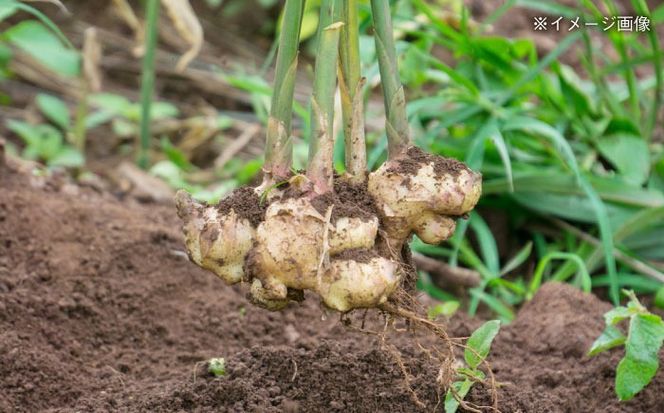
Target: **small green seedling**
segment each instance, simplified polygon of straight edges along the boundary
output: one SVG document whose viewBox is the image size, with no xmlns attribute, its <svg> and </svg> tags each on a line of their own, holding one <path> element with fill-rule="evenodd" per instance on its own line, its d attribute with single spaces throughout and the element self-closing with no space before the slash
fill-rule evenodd
<svg viewBox="0 0 664 413">
<path fill-rule="evenodd" d="M 225 359 L 223 358 L 211 358 L 208 362 L 208 372 L 216 377 L 220 377 L 225 376 L 226 372 Z"/>
<path fill-rule="evenodd" d="M 86 128 L 92 128 L 110 121 L 114 134 L 120 137 L 129 137 L 136 136 L 139 132 L 141 116 L 141 107 L 140 103 L 134 102 L 120 95 L 108 93 L 98 93 L 89 96 L 88 103 L 94 108 L 99 110 L 89 116 L 86 120 Z M 151 121 L 173 118 L 179 116 L 179 109 L 170 103 L 157 101 L 152 103 L 149 113 Z"/>
<path fill-rule="evenodd" d="M 625 346 L 625 355 L 619 363 L 616 370 L 615 389 L 618 398 L 622 401 L 630 400 L 646 386 L 647 386 L 655 375 L 659 367 L 659 354 L 664 338 L 664 323 L 660 316 L 650 313 L 639 301 L 633 291 L 622 291 L 630 300 L 626 306 L 619 306 L 611 310 L 604 315 L 606 326 L 605 330 L 595 341 L 589 351 L 589 355 L 593 356 L 618 346 Z M 617 326 L 624 320 L 629 320 L 628 332 L 626 337 Z"/>
<path fill-rule="evenodd" d="M 460 301 L 446 301 L 446 302 L 430 307 L 428 311 L 428 318 L 432 321 L 436 320 L 440 316 L 448 318 L 455 314 L 458 309 L 459 309 L 460 305 Z"/>
<path fill-rule="evenodd" d="M 65 103 L 57 97 L 40 93 L 36 99 L 37 106 L 50 124 L 32 124 L 16 120 L 7 120 L 6 124 L 7 128 L 16 134 L 24 141 L 25 145 L 22 155 L 26 159 L 45 162 L 49 167 L 79 168 L 83 166 L 85 162 L 83 154 L 69 143 L 66 138 L 71 121 L 69 112 Z"/>
<path fill-rule="evenodd" d="M 500 320 L 493 320 L 485 323 L 472 333 L 466 344 L 464 356 L 466 366 L 457 369 L 457 380 L 453 382 L 445 397 L 445 413 L 452 413 L 456 412 L 461 402 L 468 393 L 475 382 L 480 382 L 484 380 L 486 376 L 484 372 L 478 368 L 484 361 L 488 355 L 493 341 L 500 329 Z"/>
</svg>

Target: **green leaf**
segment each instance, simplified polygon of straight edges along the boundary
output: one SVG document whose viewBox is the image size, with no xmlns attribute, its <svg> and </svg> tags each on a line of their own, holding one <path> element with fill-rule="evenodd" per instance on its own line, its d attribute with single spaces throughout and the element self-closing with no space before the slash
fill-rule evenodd
<svg viewBox="0 0 664 413">
<path fill-rule="evenodd" d="M 138 126 L 134 123 L 128 121 L 123 118 L 114 118 L 111 125 L 114 134 L 120 137 L 130 137 L 134 136 L 138 134 Z"/>
<path fill-rule="evenodd" d="M 80 167 L 84 165 L 85 159 L 83 155 L 77 150 L 69 146 L 65 146 L 50 159 L 48 160 L 47 164 L 50 166 L 56 166 L 74 168 Z"/>
<path fill-rule="evenodd" d="M 635 274 L 620 272 L 619 275 L 620 288 L 628 288 L 640 294 L 653 294 L 657 292 L 663 284 L 661 282 L 649 277 L 639 274 Z M 607 275 L 596 275 L 592 277 L 592 288 L 602 288 L 610 285 L 610 281 Z"/>
<path fill-rule="evenodd" d="M 216 128 L 220 130 L 224 130 L 229 128 L 234 125 L 234 120 L 227 116 L 221 115 L 217 117 L 216 122 Z"/>
<path fill-rule="evenodd" d="M 659 316 L 651 314 L 637 314 L 632 318 L 625 347 L 626 351 L 625 356 L 618 365 L 616 372 L 616 392 L 621 401 L 630 400 L 648 384 L 654 376 L 659 366 L 659 359 L 658 354 L 664 340 L 664 324 Z"/>
<path fill-rule="evenodd" d="M 150 106 L 150 120 L 156 120 L 175 117 L 180 113 L 177 107 L 167 102 L 152 102 Z M 128 119 L 135 122 L 139 122 L 141 117 L 141 105 L 137 103 L 133 103 L 122 110 L 122 115 Z"/>
<path fill-rule="evenodd" d="M 599 228 L 601 243 L 603 248 L 606 268 L 610 278 L 609 295 L 614 305 L 619 305 L 619 289 L 616 262 L 612 252 L 614 248 L 612 225 L 609 216 L 609 210 L 590 183 L 584 176 L 577 175 L 581 187 L 586 194 L 594 210 L 597 224 Z M 591 288 L 589 277 L 585 277 L 586 285 Z"/>
<path fill-rule="evenodd" d="M 485 150 L 485 140 L 490 137 L 490 133 L 495 130 L 497 122 L 496 117 L 490 117 L 475 133 L 472 139 L 472 143 L 466 154 L 466 164 L 473 169 L 480 170 L 484 160 Z M 464 238 L 469 224 L 469 220 L 463 220 L 457 224 L 456 230 L 451 241 L 455 247 L 449 261 L 450 265 L 456 265 L 458 257 L 459 249 L 461 242 Z"/>
<path fill-rule="evenodd" d="M 164 160 L 158 162 L 151 167 L 150 174 L 159 177 L 175 188 L 181 188 L 185 189 L 189 192 L 191 192 L 189 187 L 183 176 L 183 171 L 179 167 L 169 160 Z"/>
<path fill-rule="evenodd" d="M 89 96 L 88 99 L 89 104 L 93 106 L 115 114 L 121 114 L 128 110 L 132 103 L 126 98 L 120 95 L 108 93 L 98 93 Z"/>
<path fill-rule="evenodd" d="M 47 162 L 57 155 L 61 149 L 63 141 L 61 132 L 50 125 L 31 125 L 24 122 L 11 120 L 7 122 L 7 127 L 23 139 L 26 144 L 24 152 L 25 157 L 32 160 L 42 160 Z"/>
<path fill-rule="evenodd" d="M 473 369 L 477 368 L 480 364 L 488 355 L 493 340 L 497 334 L 500 328 L 500 320 L 493 320 L 485 323 L 472 333 L 466 344 L 468 348 L 464 349 L 464 358 L 469 367 Z"/>
<path fill-rule="evenodd" d="M 68 131 L 70 126 L 70 118 L 69 109 L 65 103 L 60 99 L 51 95 L 41 93 L 37 95 L 36 100 L 37 105 L 46 118 L 62 129 L 64 131 Z"/>
<path fill-rule="evenodd" d="M 18 9 L 17 5 L 12 1 L 5 1 L 1 3 L 0 4 L 0 22 L 7 18 L 12 16 Z"/>
<path fill-rule="evenodd" d="M 477 369 L 473 369 L 465 367 L 459 367 L 456 372 L 459 376 L 470 379 L 476 382 L 484 380 L 486 376 L 483 371 Z"/>
<path fill-rule="evenodd" d="M 88 101 L 91 105 L 104 111 L 116 115 L 120 115 L 131 121 L 137 122 L 140 120 L 141 106 L 137 103 L 133 103 L 123 96 L 109 93 L 98 93 L 88 97 Z M 152 120 L 164 119 L 165 118 L 175 117 L 179 115 L 179 109 L 173 104 L 166 102 L 153 102 L 150 109 L 150 115 Z M 229 121 L 229 117 L 220 116 L 217 120 L 220 129 L 225 128 Z"/>
<path fill-rule="evenodd" d="M 560 80 L 561 90 L 566 101 L 571 103 L 571 106 L 574 110 L 573 114 L 580 118 L 584 116 L 592 116 L 596 111 L 593 101 L 584 88 L 584 84 L 572 68 L 566 65 L 558 65 L 557 70 Z"/>
<path fill-rule="evenodd" d="M 521 278 L 516 281 L 510 281 L 500 278 L 496 278 L 491 280 L 486 284 L 490 287 L 497 286 L 503 287 L 515 294 L 519 299 L 518 303 L 522 302 L 522 298 L 526 296 L 527 292 L 525 284 Z M 515 302 L 511 304 L 516 304 Z"/>
<path fill-rule="evenodd" d="M 304 13 L 302 17 L 302 22 L 300 38 L 301 42 L 308 39 L 316 34 L 318 28 L 319 22 L 319 12 L 316 10 L 311 10 Z"/>
<path fill-rule="evenodd" d="M 658 367 L 658 363 L 646 362 L 634 358 L 624 357 L 619 363 L 616 370 L 615 389 L 616 393 L 621 401 L 626 401 L 631 399 L 647 385 L 655 374 Z"/>
<path fill-rule="evenodd" d="M 614 308 L 606 313 L 604 315 L 605 322 L 607 326 L 614 326 L 621 321 L 630 317 L 632 313 L 627 307 L 619 306 Z"/>
<path fill-rule="evenodd" d="M 236 179 L 243 185 L 248 184 L 261 170 L 263 165 L 263 161 L 259 159 L 255 159 L 244 163 L 242 168 L 235 174 Z"/>
<path fill-rule="evenodd" d="M 152 120 L 156 120 L 175 117 L 179 115 L 179 109 L 174 105 L 170 103 L 166 102 L 154 102 L 151 107 L 150 115 Z"/>
<path fill-rule="evenodd" d="M 614 177 L 606 177 L 588 176 L 588 178 L 603 200 L 613 203 L 642 207 L 655 208 L 664 206 L 664 196 L 661 191 L 652 189 L 638 188 Z M 585 193 L 577 186 L 575 177 L 557 168 L 539 168 L 539 170 L 526 172 L 520 172 L 514 175 L 514 185 L 517 192 L 544 192 L 554 194 L 566 194 L 581 195 Z M 509 191 L 509 184 L 504 177 L 496 179 L 487 179 L 483 184 L 483 194 L 500 194 Z"/>
<path fill-rule="evenodd" d="M 593 206 L 587 197 L 576 195 L 567 195 L 550 192 L 544 192 L 518 191 L 511 196 L 519 203 L 535 211 L 579 222 L 590 223 L 596 223 L 596 215 Z M 621 208 L 611 204 L 608 208 L 610 219 L 614 222 L 618 223 L 627 218 L 632 214 L 633 210 L 621 210 Z"/>
<path fill-rule="evenodd" d="M 85 129 L 87 130 L 95 128 L 110 121 L 116 116 L 114 113 L 105 110 L 101 110 L 92 113 L 86 116 L 85 121 Z"/>
<path fill-rule="evenodd" d="M 656 306 L 661 309 L 664 309 L 664 286 L 662 286 L 657 292 L 655 296 L 654 302 L 655 306 Z"/>
<path fill-rule="evenodd" d="M 12 50 L 9 45 L 3 42 L 0 42 L 0 72 L 3 76 L 7 74 L 8 69 L 7 67 L 13 56 Z"/>
<path fill-rule="evenodd" d="M 638 137 L 640 133 L 639 129 L 632 119 L 622 117 L 614 116 L 610 120 L 604 132 L 606 136 L 616 135 L 621 134 L 633 135 Z"/>
<path fill-rule="evenodd" d="M 55 23 L 39 10 L 23 2 L 16 0 L 3 0 L 3 6 L 8 6 L 8 7 L 23 11 L 32 15 L 36 18 L 49 29 L 70 49 L 75 49 L 74 47 L 64 34 L 58 27 Z"/>
<path fill-rule="evenodd" d="M 472 386 L 473 382 L 469 379 L 465 379 L 464 381 L 458 381 L 453 383 L 452 386 L 454 390 L 459 398 L 464 399 L 467 394 Z M 459 407 L 459 403 L 456 399 L 452 390 L 448 390 L 445 399 L 444 405 L 445 413 L 455 413 Z"/>
<path fill-rule="evenodd" d="M 516 116 L 511 118 L 503 124 L 503 131 L 520 131 L 547 139 L 553 144 L 556 150 L 575 174 L 576 176 L 580 176 L 578 165 L 574 154 L 569 144 L 563 135 L 557 130 L 546 123 L 536 119 L 520 116 Z"/>
<path fill-rule="evenodd" d="M 436 305 L 428 309 L 428 318 L 431 320 L 435 320 L 439 316 L 450 317 L 457 311 L 460 306 L 460 301 L 448 301 L 443 303 Z"/>
<path fill-rule="evenodd" d="M 31 56 L 43 65 L 61 75 L 72 77 L 80 75 L 80 56 L 78 52 L 67 48 L 58 37 L 41 23 L 33 20 L 27 20 L 17 24 L 4 32 L 4 37 L 11 43 Z"/>
<path fill-rule="evenodd" d="M 471 296 L 476 298 L 486 304 L 489 308 L 495 312 L 504 320 L 508 322 L 514 319 L 515 315 L 512 309 L 506 305 L 497 298 L 485 292 L 478 288 L 474 288 L 469 290 Z"/>
<path fill-rule="evenodd" d="M 469 222 L 471 228 L 476 235 L 482 257 L 485 264 L 490 271 L 496 275 L 499 271 L 499 258 L 497 245 L 492 233 L 485 221 L 478 213 L 472 212 Z"/>
<path fill-rule="evenodd" d="M 580 279 L 581 289 L 586 292 L 590 292 L 591 286 L 590 276 L 583 260 L 578 254 L 558 251 L 553 251 L 548 253 L 540 260 L 534 272 L 528 291 L 529 298 L 531 298 L 539 289 L 542 282 L 543 276 L 548 264 L 554 259 L 560 259 L 567 260 L 574 263 L 577 266 Z M 558 277 L 553 280 L 559 282 L 566 281 L 566 277 Z"/>
<path fill-rule="evenodd" d="M 500 156 L 502 162 L 504 166 L 506 178 L 509 184 L 510 193 L 514 191 L 513 176 L 511 160 L 508 148 L 504 138 L 497 126 L 494 124 L 495 129 L 491 131 L 491 139 L 495 146 Z"/>
<path fill-rule="evenodd" d="M 167 137 L 162 137 L 161 142 L 160 140 L 162 150 L 170 161 L 184 171 L 191 171 L 194 167 L 189 161 L 183 152 L 173 145 Z"/>
<path fill-rule="evenodd" d="M 652 22 L 653 24 L 657 24 L 663 22 L 664 22 L 664 5 L 661 5 L 655 9 L 652 13 Z"/>
<path fill-rule="evenodd" d="M 534 10 L 547 14 L 566 17 L 573 18 L 579 15 L 579 11 L 576 9 L 564 6 L 554 1 L 530 0 L 516 0 L 515 5 Z"/>
<path fill-rule="evenodd" d="M 621 345 L 625 343 L 626 338 L 618 328 L 612 325 L 608 325 L 601 335 L 595 340 L 590 349 L 588 355 L 593 356 L 610 349 Z"/>
<path fill-rule="evenodd" d="M 645 140 L 635 136 L 624 134 L 618 134 L 602 138 L 597 145 L 598 150 L 619 172 L 624 177 L 626 181 L 639 186 L 645 182 L 649 176 L 650 166 L 650 155 L 648 146 Z"/>
<path fill-rule="evenodd" d="M 16 134 L 28 145 L 34 145 L 38 144 L 39 138 L 39 132 L 38 128 L 34 125 L 29 124 L 25 122 L 10 119 L 6 122 L 7 128 Z"/>
<path fill-rule="evenodd" d="M 526 245 L 519 250 L 500 270 L 500 277 L 512 271 L 517 268 L 524 263 L 531 254 L 533 244 L 530 240 Z"/>
</svg>

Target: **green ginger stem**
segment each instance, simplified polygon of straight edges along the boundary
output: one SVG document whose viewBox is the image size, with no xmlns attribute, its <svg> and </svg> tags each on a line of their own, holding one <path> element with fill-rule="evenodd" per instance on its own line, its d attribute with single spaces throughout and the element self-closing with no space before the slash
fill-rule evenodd
<svg viewBox="0 0 664 413">
<path fill-rule="evenodd" d="M 376 52 L 378 57 L 386 114 L 386 127 L 389 149 L 389 155 L 391 159 L 402 153 L 410 143 L 409 131 L 404 91 L 399 76 L 390 10 L 389 0 L 371 0 L 373 19 L 375 32 Z"/>
<path fill-rule="evenodd" d="M 344 26 L 341 31 L 340 48 L 340 73 L 339 80 L 343 117 L 345 145 L 345 163 L 347 171 L 350 175 L 358 180 L 364 180 L 366 176 L 366 149 L 364 125 L 363 100 L 361 91 L 363 83 L 361 76 L 361 68 L 359 44 L 359 29 L 358 0 L 344 0 L 341 10 L 341 16 Z"/>
<path fill-rule="evenodd" d="M 309 160 L 307 170 L 307 175 L 314 185 L 315 190 L 320 193 L 330 191 L 333 186 L 333 168 L 334 134 L 333 130 L 334 116 L 334 102 L 336 87 L 338 54 L 340 33 L 343 23 L 339 22 L 330 23 L 336 16 L 336 0 L 325 0 L 321 8 L 320 23 L 322 27 L 320 32 L 316 59 L 311 114 L 312 133 L 309 145 Z"/>
<path fill-rule="evenodd" d="M 292 159 L 292 149 L 291 124 L 300 35 L 304 5 L 304 0 L 286 0 L 281 30 L 279 37 L 274 86 L 266 135 L 265 162 L 263 169 L 265 176 L 265 181 L 278 180 L 289 176 Z"/>
</svg>

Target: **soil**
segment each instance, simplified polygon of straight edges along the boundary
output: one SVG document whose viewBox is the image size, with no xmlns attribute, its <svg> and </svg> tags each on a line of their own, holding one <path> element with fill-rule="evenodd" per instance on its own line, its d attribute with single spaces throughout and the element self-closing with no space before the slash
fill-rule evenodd
<svg viewBox="0 0 664 413">
<path fill-rule="evenodd" d="M 336 260 L 345 260 L 354 261 L 358 263 L 368 263 L 373 259 L 379 256 L 377 252 L 373 249 L 366 249 L 357 248 L 353 249 L 350 249 L 343 251 L 339 254 L 333 255 L 330 257 Z"/>
<path fill-rule="evenodd" d="M 362 185 L 353 184 L 338 178 L 334 180 L 334 191 L 319 195 L 312 199 L 311 204 L 320 214 L 324 216 L 329 206 L 334 205 L 331 217 L 331 222 L 335 223 L 340 217 L 359 218 L 365 221 L 371 221 L 378 215 L 374 200 L 369 194 L 367 190 L 366 184 Z"/>
<path fill-rule="evenodd" d="M 268 206 L 268 200 L 261 200 L 252 187 L 242 187 L 236 189 L 230 194 L 218 202 L 217 208 L 222 215 L 229 214 L 232 209 L 241 218 L 247 219 L 256 228 L 265 218 L 265 214 Z"/>
<path fill-rule="evenodd" d="M 456 176 L 463 170 L 469 170 L 468 167 L 461 162 L 452 158 L 448 158 L 428 153 L 416 146 L 412 146 L 407 149 L 405 156 L 399 158 L 398 162 L 394 162 L 388 169 L 388 172 L 401 174 L 409 176 L 416 175 L 422 166 L 428 164 L 433 164 L 434 171 L 437 176 L 448 175 Z"/>
<path fill-rule="evenodd" d="M 240 286 L 230 287 L 187 261 L 174 208 L 157 204 L 143 204 L 53 178 L 19 174 L 0 167 L 0 383 L 0 412 L 335 412 L 421 412 L 405 386 L 403 376 L 393 356 L 384 350 L 378 337 L 358 332 L 364 312 L 357 312 L 341 323 L 335 314 L 326 314 L 311 297 L 280 312 L 269 312 L 249 305 Z M 548 284 L 518 313 L 517 320 L 501 329 L 489 360 L 500 383 L 499 406 L 502 412 L 664 412 L 664 374 L 660 374 L 634 401 L 618 403 L 613 393 L 614 368 L 622 354 L 619 350 L 590 359 L 584 353 L 603 328 L 602 314 L 611 306 L 568 285 Z M 436 369 L 418 347 L 418 336 L 406 332 L 393 332 L 389 341 L 401 351 L 403 362 L 412 375 L 411 385 L 430 412 L 437 402 L 435 383 Z M 481 322 L 459 314 L 445 325 L 452 336 L 465 337 Z M 219 379 L 205 374 L 204 361 L 215 356 L 226 358 L 227 374 Z M 381 330 L 385 319 L 370 310 L 365 319 L 365 329 Z M 469 399 L 475 404 L 492 404 L 485 390 L 477 386 Z"/>
</svg>

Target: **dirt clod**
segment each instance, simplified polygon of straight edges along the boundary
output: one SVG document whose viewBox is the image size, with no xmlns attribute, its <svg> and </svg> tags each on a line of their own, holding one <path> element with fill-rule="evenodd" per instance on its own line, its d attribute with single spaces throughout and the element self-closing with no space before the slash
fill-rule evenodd
<svg viewBox="0 0 664 413">
<path fill-rule="evenodd" d="M 229 195 L 221 200 L 217 206 L 218 210 L 223 214 L 229 214 L 231 209 L 242 218 L 247 219 L 255 227 L 259 225 L 264 219 L 268 204 L 267 200 L 261 200 L 252 187 L 242 187 L 235 190 Z"/>
<path fill-rule="evenodd" d="M 357 185 L 349 183 L 340 179 L 336 179 L 334 183 L 334 192 L 331 192 L 319 195 L 312 199 L 312 204 L 321 215 L 325 215 L 327 210 L 330 205 L 334 205 L 332 212 L 331 222 L 334 223 L 341 217 L 359 218 L 366 222 L 377 216 L 375 203 L 369 194 L 365 185 Z"/>
<path fill-rule="evenodd" d="M 361 249 L 357 248 L 355 249 L 350 249 L 343 251 L 340 253 L 332 256 L 331 258 L 338 260 L 345 260 L 354 261 L 358 263 L 365 263 L 369 262 L 374 258 L 378 257 L 378 254 L 372 249 Z"/>
<path fill-rule="evenodd" d="M 405 156 L 398 159 L 387 171 L 404 175 L 416 175 L 422 165 L 429 164 L 433 164 L 434 172 L 439 176 L 446 175 L 456 175 L 463 170 L 468 170 L 467 166 L 458 160 L 451 158 L 446 158 L 441 156 L 430 154 L 415 146 L 410 146 L 406 152 Z"/>
</svg>

